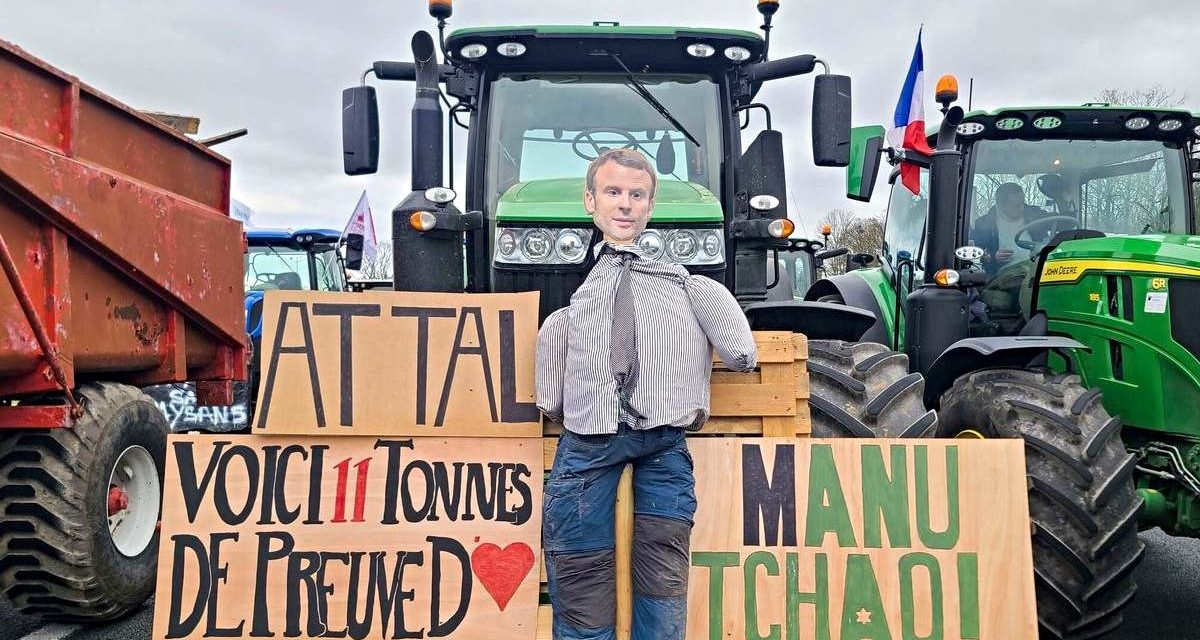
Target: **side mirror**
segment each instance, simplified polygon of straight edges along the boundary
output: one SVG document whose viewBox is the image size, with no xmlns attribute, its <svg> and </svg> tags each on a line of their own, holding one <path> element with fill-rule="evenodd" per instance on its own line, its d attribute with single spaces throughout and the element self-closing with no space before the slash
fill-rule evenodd
<svg viewBox="0 0 1200 640">
<path fill-rule="evenodd" d="M 347 175 L 359 175 L 376 173 L 378 167 L 379 145 L 379 121 L 376 95 L 374 87 L 363 85 L 343 90 L 342 98 L 342 130 L 344 170 Z"/>
<path fill-rule="evenodd" d="M 346 269 L 356 271 L 361 270 L 363 258 L 363 245 L 364 239 L 362 235 L 356 234 L 348 234 L 345 240 L 345 248 L 344 265 Z"/>
<path fill-rule="evenodd" d="M 815 77 L 812 107 L 813 156 L 816 166 L 832 166 L 843 167 L 849 165 L 850 155 L 851 102 L 851 79 L 847 76 L 828 74 L 823 74 Z"/>
<path fill-rule="evenodd" d="M 662 139 L 659 144 L 656 151 L 656 168 L 659 174 L 666 175 L 671 174 L 675 171 L 676 165 L 676 154 L 669 132 L 664 132 Z"/>
<path fill-rule="evenodd" d="M 866 202 L 870 200 L 877 178 L 880 165 L 885 131 L 883 127 L 878 125 L 855 127 L 851 132 L 850 156 L 847 171 L 847 197 L 851 199 Z"/>
<path fill-rule="evenodd" d="M 787 195 L 782 134 L 776 130 L 763 130 L 747 148 L 738 163 L 736 173 L 736 188 L 739 198 L 744 197 L 747 204 L 745 214 L 747 219 L 765 219 L 769 220 L 787 218 Z M 771 196 L 774 200 L 772 209 L 760 209 L 748 205 L 758 196 Z"/>
<path fill-rule="evenodd" d="M 857 253 L 846 256 L 846 271 L 849 271 L 868 268 L 876 262 L 876 257 L 868 253 Z"/>
<path fill-rule="evenodd" d="M 822 261 L 848 254 L 850 249 L 843 247 L 819 252 L 814 255 L 814 259 L 818 261 Z"/>
</svg>

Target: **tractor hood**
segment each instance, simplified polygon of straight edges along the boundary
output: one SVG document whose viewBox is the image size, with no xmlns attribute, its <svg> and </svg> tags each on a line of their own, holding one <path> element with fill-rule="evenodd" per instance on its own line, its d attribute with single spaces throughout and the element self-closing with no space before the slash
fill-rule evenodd
<svg viewBox="0 0 1200 640">
<path fill-rule="evenodd" d="M 515 184 L 501 196 L 495 213 L 498 223 L 541 223 L 557 225 L 591 225 L 591 217 L 583 207 L 584 178 L 564 178 L 529 181 Z M 651 221 L 655 225 L 690 224 L 723 224 L 724 216 L 720 203 L 716 196 L 707 189 L 697 184 L 673 180 L 660 180 Z"/>
<path fill-rule="evenodd" d="M 1200 236 L 1176 235 L 1143 235 L 1139 236 L 1112 236 L 1064 242 L 1048 256 L 1040 278 L 1041 283 L 1074 282 L 1090 271 L 1101 271 L 1168 276 L 1200 278 Z"/>
</svg>

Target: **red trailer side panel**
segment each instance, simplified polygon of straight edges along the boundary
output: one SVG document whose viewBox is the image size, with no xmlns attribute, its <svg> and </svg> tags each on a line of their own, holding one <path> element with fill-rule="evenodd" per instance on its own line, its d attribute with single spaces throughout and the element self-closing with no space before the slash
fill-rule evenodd
<svg viewBox="0 0 1200 640">
<path fill-rule="evenodd" d="M 228 217 L 230 166 L 226 159 L 7 43 L 0 40 L 0 229 L 19 277 L 17 283 L 0 278 L 0 398 L 57 389 L 56 378 L 32 328 L 40 322 L 70 386 L 80 379 L 102 379 L 144 384 L 187 380 L 244 379 L 244 324 L 242 304 L 243 237 L 240 224 Z M 17 304 L 19 289 L 26 292 L 36 313 L 30 319 Z"/>
</svg>

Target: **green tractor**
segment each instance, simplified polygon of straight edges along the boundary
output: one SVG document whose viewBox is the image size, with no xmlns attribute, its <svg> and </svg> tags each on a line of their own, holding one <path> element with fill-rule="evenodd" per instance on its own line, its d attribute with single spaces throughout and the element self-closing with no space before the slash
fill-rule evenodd
<svg viewBox="0 0 1200 640">
<path fill-rule="evenodd" d="M 362 85 L 343 91 L 344 170 L 352 175 L 376 172 L 379 145 L 377 101 L 366 79 L 413 81 L 417 92 L 412 111 L 412 193 L 392 211 L 396 290 L 454 292 L 540 291 L 540 318 L 567 304 L 595 261 L 591 250 L 600 239 L 582 205 L 586 167 L 606 147 L 638 149 L 655 165 L 660 182 L 650 226 L 637 241 L 644 251 L 724 283 L 743 305 L 753 328 L 800 331 L 810 336 L 811 367 L 824 367 L 853 383 L 813 391 L 832 400 L 814 407 L 814 430 L 821 434 L 917 433 L 932 429 L 937 417 L 921 404 L 922 381 L 910 378 L 903 356 L 866 361 L 886 351 L 882 346 L 839 343 L 875 322 L 870 313 L 840 305 L 795 300 L 790 287 L 772 296 L 768 291 L 796 273 L 787 268 L 789 256 L 813 257 L 819 245 L 788 242 L 795 228 L 787 214 L 782 134 L 772 126 L 770 108 L 754 99 L 762 85 L 824 69 L 813 82 L 813 159 L 818 166 L 847 166 L 850 153 L 850 78 L 829 73 L 829 65 L 811 54 L 768 59 L 771 19 L 780 4 L 772 0 L 757 1 L 766 36 L 742 30 L 623 26 L 605 21 L 585 26 L 472 27 L 444 35 L 450 2 L 433 0 L 429 12 L 438 19 L 439 45 L 424 31 L 413 36 L 413 62 L 376 62 L 364 73 Z M 451 151 L 455 128 L 466 128 L 465 188 L 460 201 L 454 189 L 454 157 L 449 158 L 450 176 L 443 175 L 443 131 L 448 124 Z M 766 125 L 743 151 L 743 135 L 752 117 Z M 443 115 L 442 103 L 449 105 L 449 123 Z"/>
<path fill-rule="evenodd" d="M 1174 535 L 1200 536 L 1200 323 L 1200 249 L 1196 209 L 1200 115 L 1181 110 L 1089 104 L 1075 107 L 1032 107 L 970 112 L 949 105 L 957 96 L 939 93 L 945 119 L 930 140 L 933 156 L 890 150 L 892 164 L 907 161 L 920 166 L 920 193 L 913 194 L 893 175 L 880 267 L 820 280 L 806 294 L 807 299 L 841 303 L 871 311 L 878 319 L 862 337 L 907 352 L 912 371 L 926 375 L 926 406 L 939 409 L 939 436 L 1023 438 L 1025 442 L 1039 618 L 1045 638 L 1094 638 L 1118 626 L 1136 588 L 1131 574 L 1144 552 L 1137 530 L 1157 526 Z M 848 186 L 850 198 L 869 199 L 882 156 L 882 127 L 855 128 Z"/>
</svg>

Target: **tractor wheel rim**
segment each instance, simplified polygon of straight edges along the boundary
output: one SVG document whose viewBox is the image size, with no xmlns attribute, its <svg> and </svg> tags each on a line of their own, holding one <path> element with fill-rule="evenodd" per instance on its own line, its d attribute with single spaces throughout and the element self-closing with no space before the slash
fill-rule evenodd
<svg viewBox="0 0 1200 640">
<path fill-rule="evenodd" d="M 956 434 L 953 438 L 960 439 L 987 439 L 985 435 L 979 431 L 974 429 L 963 429 Z"/>
<path fill-rule="evenodd" d="M 119 456 L 111 469 L 106 504 L 110 537 L 117 550 L 126 557 L 137 557 L 148 547 L 157 529 L 161 491 L 156 464 L 152 455 L 142 446 L 135 445 L 127 448 Z"/>
</svg>

